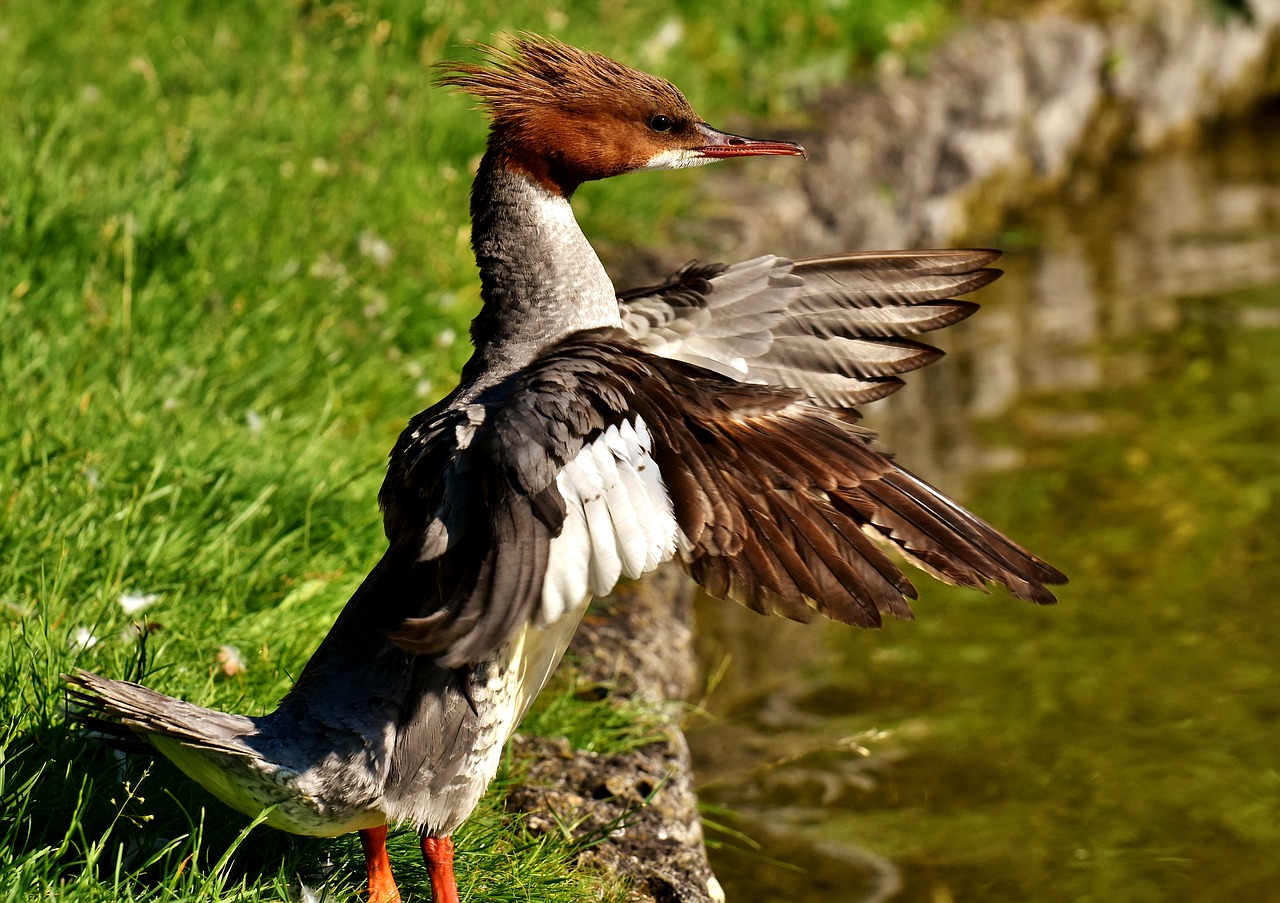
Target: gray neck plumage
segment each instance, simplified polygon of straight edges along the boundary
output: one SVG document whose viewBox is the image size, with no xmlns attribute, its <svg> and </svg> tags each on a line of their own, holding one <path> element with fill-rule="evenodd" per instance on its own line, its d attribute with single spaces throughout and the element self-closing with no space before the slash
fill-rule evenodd
<svg viewBox="0 0 1280 903">
<path fill-rule="evenodd" d="M 472 193 L 472 243 L 480 274 L 483 308 L 470 327 L 475 351 L 463 374 L 488 381 L 524 367 L 546 348 L 574 331 L 621 324 L 615 290 L 600 260 L 578 226 L 568 199 L 550 191 L 523 174 L 495 164 L 492 154 L 485 154 Z"/>
</svg>

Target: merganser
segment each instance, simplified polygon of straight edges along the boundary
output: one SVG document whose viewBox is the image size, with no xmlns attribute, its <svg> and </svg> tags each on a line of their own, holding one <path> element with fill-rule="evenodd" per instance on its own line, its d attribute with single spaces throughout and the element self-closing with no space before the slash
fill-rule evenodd
<svg viewBox="0 0 1280 903">
<path fill-rule="evenodd" d="M 683 168 L 734 157 L 805 154 L 798 144 L 733 136 L 707 126 L 670 82 L 556 41 L 525 35 L 508 54 L 489 48 L 487 65 L 451 65 L 439 81 L 479 98 L 492 122 L 472 194 L 473 241 L 484 303 L 471 328 L 475 350 L 452 394 L 412 419 L 393 450 L 380 497 L 389 549 L 350 600 L 276 712 L 260 717 L 224 714 L 82 671 L 66 678 L 85 718 L 140 735 L 221 800 L 286 832 L 324 836 L 359 830 L 366 855 L 370 903 L 400 900 L 384 844 L 388 824 L 411 823 L 419 832 L 435 903 L 457 902 L 451 834 L 473 809 L 498 768 L 501 749 L 559 661 L 590 600 L 675 558 L 708 591 L 764 612 L 806 621 L 814 611 L 846 623 L 874 627 L 885 613 L 907 619 L 915 592 L 884 546 L 949 582 L 980 589 L 997 582 L 1019 598 L 1047 604 L 1063 575 L 902 468 L 876 447 L 852 406 L 896 390 L 900 374 L 934 360 L 941 352 L 904 337 L 960 321 L 976 306 L 950 298 L 991 282 L 996 252 L 980 250 L 848 254 L 795 262 L 769 256 L 730 266 L 688 266 L 660 285 L 619 295 L 573 215 L 569 199 L 581 183 L 639 170 Z"/>
</svg>

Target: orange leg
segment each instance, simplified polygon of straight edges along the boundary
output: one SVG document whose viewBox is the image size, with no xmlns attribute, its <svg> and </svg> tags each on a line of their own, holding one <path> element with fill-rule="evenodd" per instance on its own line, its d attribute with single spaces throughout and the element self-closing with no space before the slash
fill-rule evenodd
<svg viewBox="0 0 1280 903">
<path fill-rule="evenodd" d="M 430 837 L 424 835 L 421 839 L 422 850 L 430 881 L 432 894 L 432 903 L 460 903 L 453 867 L 454 845 L 449 837 Z"/>
<path fill-rule="evenodd" d="M 366 860 L 369 890 L 369 903 L 402 903 L 400 893 L 394 879 L 386 845 L 388 827 L 384 825 L 376 828 L 364 829 L 359 831 L 362 846 Z"/>
</svg>

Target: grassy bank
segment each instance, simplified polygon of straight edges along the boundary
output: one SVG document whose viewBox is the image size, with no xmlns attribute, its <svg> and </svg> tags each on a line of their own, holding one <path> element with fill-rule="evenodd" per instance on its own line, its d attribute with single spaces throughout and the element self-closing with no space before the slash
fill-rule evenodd
<svg viewBox="0 0 1280 903">
<path fill-rule="evenodd" d="M 387 452 L 407 417 L 447 391 L 467 353 L 464 331 L 478 300 L 466 232 L 469 171 L 483 144 L 483 123 L 467 101 L 430 89 L 430 64 L 502 29 L 548 31 L 673 77 L 713 123 L 755 116 L 785 122 L 823 84 L 846 77 L 886 52 L 909 52 L 947 27 L 951 4 L 933 0 L 716 6 L 678 14 L 664 4 L 418 3 L 284 3 L 196 4 L 92 1 L 0 5 L 0 270 L 0 713 L 0 900 L 294 899 L 300 882 L 349 897 L 361 881 L 355 838 L 303 841 L 261 829 L 241 844 L 246 824 L 164 764 L 127 761 L 66 731 L 57 676 L 75 665 L 134 679 L 198 703 L 252 714 L 268 710 L 284 691 L 383 546 L 375 498 Z M 572 873 L 568 841 L 528 840 L 503 812 L 501 784 L 458 836 L 464 899 L 575 900 L 593 894 L 591 877 Z M 687 208 L 691 175 L 667 173 L 583 189 L 587 234 L 613 242 L 657 242 Z M 557 735 L 572 721 L 577 744 L 635 742 L 610 704 L 577 702 L 565 691 L 572 718 L 540 718 L 535 729 Z M 412 836 L 395 839 L 408 893 L 423 892 Z"/>
</svg>

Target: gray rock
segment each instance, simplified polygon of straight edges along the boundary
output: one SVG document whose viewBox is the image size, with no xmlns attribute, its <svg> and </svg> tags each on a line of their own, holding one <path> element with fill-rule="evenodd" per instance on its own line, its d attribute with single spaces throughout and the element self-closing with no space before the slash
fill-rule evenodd
<svg viewBox="0 0 1280 903">
<path fill-rule="evenodd" d="M 1204 125 L 1227 114 L 1237 114 L 1280 90 L 1280 0 L 1252 0 L 1251 15 L 1216 16 L 1202 0 L 1148 0 L 1101 24 L 1050 16 L 1021 22 L 991 21 L 963 32 L 935 52 L 923 79 L 886 65 L 875 82 L 832 89 L 818 105 L 819 127 L 804 139 L 811 156 L 807 166 L 762 173 L 744 168 L 718 172 L 719 194 L 733 195 L 740 211 L 728 234 L 736 250 L 822 253 L 854 247 L 917 247 L 942 245 L 1065 183 L 1082 162 L 1101 160 L 1118 151 L 1146 151 L 1195 134 Z"/>
<path fill-rule="evenodd" d="M 632 752 L 609 756 L 570 749 L 565 741 L 516 737 L 516 751 L 534 761 L 525 780 L 508 797 L 508 809 L 528 814 L 527 828 L 534 833 L 558 833 L 569 825 L 580 848 L 579 862 L 626 881 L 630 903 L 710 903 L 724 899 L 707 860 L 687 744 L 677 725 L 677 710 L 671 707 L 663 738 Z M 686 699 L 695 686 L 697 668 L 692 649 L 692 584 L 678 569 L 669 566 L 620 589 L 589 614 L 570 648 L 570 656 L 578 658 L 581 682 L 610 686 L 613 697 L 638 698 L 655 705 Z"/>
</svg>

